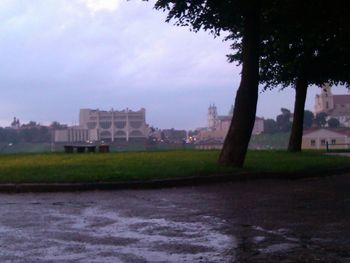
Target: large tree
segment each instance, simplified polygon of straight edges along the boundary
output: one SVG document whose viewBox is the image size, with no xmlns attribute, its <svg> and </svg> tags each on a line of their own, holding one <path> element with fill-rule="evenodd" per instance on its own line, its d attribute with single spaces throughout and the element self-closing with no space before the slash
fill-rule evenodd
<svg viewBox="0 0 350 263">
<path fill-rule="evenodd" d="M 296 92 L 296 98 L 294 112 L 294 119 L 289 149 L 298 151 L 301 145 L 303 118 L 307 87 L 311 84 L 320 84 L 326 82 L 343 82 L 349 79 L 344 69 L 349 67 L 348 62 L 348 32 L 349 25 L 346 9 L 341 0 L 331 2 L 323 0 L 315 1 L 267 0 L 263 1 L 245 0 L 228 0 L 224 1 L 206 0 L 158 0 L 155 5 L 156 9 L 168 10 L 168 21 L 175 19 L 177 25 L 186 26 L 191 26 L 195 31 L 200 29 L 211 30 L 215 35 L 224 30 L 230 33 L 226 39 L 233 41 L 232 48 L 237 52 L 230 57 L 230 61 L 237 61 L 242 64 L 242 73 L 241 82 L 236 95 L 233 118 L 219 160 L 221 164 L 237 166 L 242 166 L 244 161 L 255 119 L 259 78 L 259 58 L 260 60 L 260 81 L 265 84 L 267 89 L 281 84 L 285 86 L 294 85 Z M 342 52 L 347 54 L 341 57 Z M 341 66 L 341 70 L 335 70 Z"/>
<path fill-rule="evenodd" d="M 175 19 L 177 25 L 186 26 L 191 26 L 195 31 L 201 29 L 210 30 L 217 35 L 222 31 L 229 32 L 230 36 L 227 40 L 233 40 L 232 48 L 238 53 L 234 59 L 242 64 L 241 81 L 238 89 L 236 95 L 234 107 L 234 112 L 229 130 L 224 143 L 219 159 L 220 164 L 242 167 L 244 162 L 255 119 L 258 95 L 260 43 L 261 43 L 260 30 L 268 16 L 264 15 L 270 8 L 275 0 L 254 1 L 256 0 L 236 0 L 226 1 L 204 0 L 158 0 L 154 6 L 158 9 L 162 9 L 168 11 L 168 16 L 167 21 Z"/>
<path fill-rule="evenodd" d="M 303 128 L 305 103 L 308 86 L 314 84 L 320 86 L 326 82 L 334 84 L 340 83 L 349 84 L 350 76 L 350 72 L 349 31 L 350 25 L 346 7 L 344 1 L 328 1 L 320 0 L 300 1 L 280 1 L 285 6 L 277 8 L 279 14 L 272 16 L 275 20 L 270 20 L 274 25 L 274 30 L 266 32 L 265 40 L 261 46 L 260 81 L 265 84 L 265 88 L 273 88 L 281 85 L 282 87 L 293 86 L 295 90 L 295 98 L 293 122 L 288 148 L 289 151 L 301 151 L 301 145 Z"/>
</svg>

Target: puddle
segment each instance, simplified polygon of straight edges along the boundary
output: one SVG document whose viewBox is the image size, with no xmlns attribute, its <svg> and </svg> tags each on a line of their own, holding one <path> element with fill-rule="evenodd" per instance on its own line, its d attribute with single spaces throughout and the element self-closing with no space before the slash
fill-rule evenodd
<svg viewBox="0 0 350 263">
<path fill-rule="evenodd" d="M 266 238 L 265 236 L 255 236 L 253 239 L 253 240 L 255 243 L 259 243 L 267 239 Z"/>
<path fill-rule="evenodd" d="M 38 204 L 33 204 L 24 208 L 25 211 L 18 211 L 17 215 L 13 213 L 9 214 L 12 218 L 21 218 L 20 213 L 29 214 L 25 218 L 27 226 L 23 228 L 2 219 L 0 226 L 0 261 L 20 261 L 24 258 L 30 262 L 50 261 L 99 262 L 228 262 L 234 261 L 233 249 L 237 246 L 235 238 L 219 231 L 220 220 L 207 216 L 200 222 L 188 222 L 174 221 L 168 218 L 146 218 L 134 216 L 126 216 L 110 209 L 105 209 L 95 206 L 86 208 L 71 206 L 67 208 L 59 202 L 51 203 L 50 206 L 43 209 L 38 209 Z"/>
<path fill-rule="evenodd" d="M 296 247 L 299 247 L 299 245 L 291 243 L 279 243 L 281 244 L 277 244 L 271 245 L 265 248 L 258 250 L 262 253 L 273 253 L 285 251 L 292 249 Z"/>
<path fill-rule="evenodd" d="M 281 228 L 276 230 L 268 230 L 263 228 L 259 226 L 252 226 L 253 229 L 256 230 L 266 233 L 282 237 L 284 239 L 291 242 L 300 242 L 300 240 L 298 238 L 290 237 L 287 235 L 289 232 L 289 230 L 285 228 Z"/>
</svg>

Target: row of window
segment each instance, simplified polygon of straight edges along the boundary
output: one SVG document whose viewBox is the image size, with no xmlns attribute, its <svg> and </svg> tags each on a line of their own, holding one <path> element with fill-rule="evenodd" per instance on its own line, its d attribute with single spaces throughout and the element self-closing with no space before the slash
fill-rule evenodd
<svg viewBox="0 0 350 263">
<path fill-rule="evenodd" d="M 131 132 L 130 132 L 129 136 L 132 137 L 144 137 L 143 133 L 141 131 L 135 130 Z M 111 132 L 107 131 L 102 131 L 100 134 L 100 138 L 102 139 L 111 138 L 112 136 Z M 114 133 L 114 137 L 126 137 L 126 133 L 123 131 L 118 131 Z"/>
<path fill-rule="evenodd" d="M 336 104 L 336 108 L 342 108 L 349 107 L 350 105 L 348 104 L 343 105 L 345 104 L 338 105 L 340 104 Z"/>
<path fill-rule="evenodd" d="M 345 104 L 337 104 L 336 103 L 335 108 L 342 108 L 349 107 L 350 105 L 348 104 L 343 105 Z M 329 109 L 329 102 L 326 102 L 326 109 Z"/>
<path fill-rule="evenodd" d="M 320 141 L 322 146 L 325 146 L 327 141 L 326 139 L 321 139 Z M 311 146 L 316 146 L 316 140 L 312 139 L 311 142 Z M 331 144 L 333 145 L 336 144 L 336 139 L 331 139 L 330 145 Z"/>
<path fill-rule="evenodd" d="M 137 129 L 138 129 L 142 126 L 143 122 L 139 121 L 130 121 L 129 124 L 132 128 Z M 112 122 L 100 122 L 99 125 L 102 129 L 110 129 L 112 125 Z M 126 122 L 124 121 L 120 121 L 122 122 L 114 122 L 114 126 L 119 129 L 122 129 L 126 127 Z M 88 122 L 87 124 L 87 128 L 90 129 L 94 129 L 97 127 L 97 123 L 95 122 Z"/>
<path fill-rule="evenodd" d="M 143 120 L 145 119 L 144 115 L 122 115 L 118 116 L 114 116 L 113 120 L 114 119 L 119 119 L 123 120 L 128 118 L 129 119 L 139 120 Z M 109 116 L 99 116 L 98 118 L 95 116 L 90 116 L 89 118 L 90 122 L 92 120 L 98 120 L 96 119 L 103 120 L 112 120 L 112 116 L 108 115 Z"/>
</svg>

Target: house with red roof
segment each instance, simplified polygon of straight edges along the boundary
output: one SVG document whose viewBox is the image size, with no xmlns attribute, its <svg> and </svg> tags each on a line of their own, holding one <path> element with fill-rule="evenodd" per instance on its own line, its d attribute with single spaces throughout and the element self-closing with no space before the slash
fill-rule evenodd
<svg viewBox="0 0 350 263">
<path fill-rule="evenodd" d="M 306 130 L 304 130 L 302 140 L 302 149 L 326 149 L 327 142 L 330 149 L 348 149 L 350 145 L 350 129 L 341 129 L 319 128 L 313 128 Z"/>
</svg>

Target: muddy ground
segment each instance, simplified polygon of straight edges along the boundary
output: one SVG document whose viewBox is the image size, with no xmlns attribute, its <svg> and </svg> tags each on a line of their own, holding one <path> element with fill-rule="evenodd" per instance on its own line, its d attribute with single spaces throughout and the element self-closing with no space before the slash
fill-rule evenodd
<svg viewBox="0 0 350 263">
<path fill-rule="evenodd" d="M 190 187 L 185 187 L 151 190 L 98 191 L 67 193 L 46 193 L 0 194 L 0 262 L 287 262 L 350 262 L 350 175 L 340 175 L 328 177 L 297 180 L 261 180 Z"/>
</svg>

